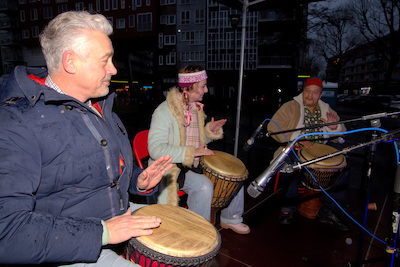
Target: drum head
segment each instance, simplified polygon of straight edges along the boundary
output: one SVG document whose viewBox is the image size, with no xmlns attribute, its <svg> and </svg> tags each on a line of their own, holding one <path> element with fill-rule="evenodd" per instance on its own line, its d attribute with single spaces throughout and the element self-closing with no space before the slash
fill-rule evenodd
<svg viewBox="0 0 400 267">
<path fill-rule="evenodd" d="M 339 151 L 336 149 L 328 145 L 316 143 L 312 149 L 310 148 L 304 147 L 298 152 L 300 160 L 303 162 L 305 162 L 321 157 Z M 346 158 L 342 155 L 338 155 L 309 165 L 308 168 L 330 168 L 332 167 L 340 169 L 346 167 Z"/>
<path fill-rule="evenodd" d="M 202 256 L 213 251 L 219 249 L 220 241 L 219 234 L 213 225 L 201 216 L 194 212 L 184 208 L 168 205 L 157 204 L 147 206 L 135 211 L 134 215 L 143 216 L 155 216 L 161 218 L 162 222 L 159 228 L 153 229 L 153 234 L 149 236 L 145 236 L 137 237 L 136 240 L 148 248 L 163 254 L 176 257 L 193 257 Z"/>
<path fill-rule="evenodd" d="M 222 175 L 236 178 L 239 177 L 246 176 L 247 179 L 248 172 L 246 167 L 242 161 L 234 156 L 230 154 L 220 151 L 214 151 L 217 155 L 209 156 L 202 156 L 202 160 L 205 165 L 211 169 Z"/>
</svg>

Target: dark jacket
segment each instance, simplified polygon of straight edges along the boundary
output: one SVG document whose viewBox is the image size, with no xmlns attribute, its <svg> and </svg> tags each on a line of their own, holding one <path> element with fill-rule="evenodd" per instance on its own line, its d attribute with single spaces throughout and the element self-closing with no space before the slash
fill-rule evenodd
<svg viewBox="0 0 400 267">
<path fill-rule="evenodd" d="M 101 249 L 103 228 L 101 221 L 124 213 L 128 207 L 128 190 L 132 193 L 138 193 L 136 187 L 137 177 L 143 170 L 133 165 L 132 151 L 126 130 L 116 114 L 112 112 L 113 94 L 99 101 L 104 118 L 98 115 L 84 104 L 73 98 L 40 84 L 47 75 L 47 71 L 42 69 L 33 69 L 20 66 L 3 82 L 0 91 L 0 263 L 26 263 L 96 261 Z M 33 80 L 30 74 L 42 79 L 40 82 Z"/>
</svg>

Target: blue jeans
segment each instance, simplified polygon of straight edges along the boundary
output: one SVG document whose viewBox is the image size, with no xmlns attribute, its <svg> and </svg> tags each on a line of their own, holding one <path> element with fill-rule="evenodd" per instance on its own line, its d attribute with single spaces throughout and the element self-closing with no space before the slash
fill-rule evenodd
<svg viewBox="0 0 400 267">
<path fill-rule="evenodd" d="M 181 190 L 188 194 L 187 203 L 189 209 L 197 213 L 202 216 L 210 222 L 211 209 L 211 205 L 213 196 L 213 185 L 211 181 L 208 177 L 203 174 L 199 174 L 192 171 L 188 171 L 185 175 L 185 181 L 183 186 Z M 221 214 L 220 221 L 225 223 L 236 224 L 241 223 L 243 220 L 242 215 L 244 211 L 244 191 L 243 186 L 226 208 L 222 209 Z"/>
<path fill-rule="evenodd" d="M 102 250 L 98 259 L 97 262 L 93 263 L 81 263 L 62 265 L 54 265 L 62 267 L 64 266 L 75 267 L 140 267 L 140 265 L 132 263 L 131 261 L 125 259 L 110 249 L 102 249 Z"/>
</svg>

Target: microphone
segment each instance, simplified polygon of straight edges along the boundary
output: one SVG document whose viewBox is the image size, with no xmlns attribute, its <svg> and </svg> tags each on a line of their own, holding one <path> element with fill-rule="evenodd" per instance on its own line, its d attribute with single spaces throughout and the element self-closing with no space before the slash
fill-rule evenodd
<svg viewBox="0 0 400 267">
<path fill-rule="evenodd" d="M 254 198 L 258 197 L 263 191 L 265 186 L 269 182 L 271 178 L 276 172 L 280 166 L 281 166 L 296 143 L 296 139 L 286 147 L 283 150 L 271 163 L 266 170 L 248 186 L 247 191 L 250 196 Z"/>
<path fill-rule="evenodd" d="M 394 141 L 400 138 L 400 129 L 396 129 L 398 130 L 395 130 L 388 132 L 387 133 L 382 135 L 381 138 L 382 138 L 384 142 Z"/>
<path fill-rule="evenodd" d="M 266 120 L 264 120 L 257 128 L 250 138 L 250 140 L 249 138 L 243 147 L 243 149 L 247 152 L 254 143 L 255 142 L 255 138 L 259 135 L 263 127 Z"/>
</svg>

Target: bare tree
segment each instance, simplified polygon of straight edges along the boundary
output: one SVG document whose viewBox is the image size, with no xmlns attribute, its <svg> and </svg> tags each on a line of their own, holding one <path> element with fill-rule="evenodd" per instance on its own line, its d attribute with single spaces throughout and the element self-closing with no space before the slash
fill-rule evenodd
<svg viewBox="0 0 400 267">
<path fill-rule="evenodd" d="M 322 58 L 320 54 L 318 54 L 318 51 L 312 51 L 313 45 L 309 45 L 309 49 L 307 54 L 304 57 L 301 66 L 299 66 L 299 72 L 301 73 L 308 74 L 312 77 L 318 77 L 322 79 L 325 79 L 324 68 L 325 70 L 325 65 L 323 59 L 321 62 L 321 58 Z"/>
<path fill-rule="evenodd" d="M 326 78 L 334 82 L 339 82 L 339 76 L 344 65 L 348 60 L 348 52 L 350 51 L 360 44 L 361 40 L 359 32 L 356 27 L 352 10 L 348 4 L 336 5 L 323 3 L 326 5 L 315 5 L 314 8 L 310 9 L 310 20 L 311 24 L 310 33 L 310 38 L 314 40 L 315 49 L 325 60 L 327 64 L 327 69 Z"/>
<path fill-rule="evenodd" d="M 386 62 L 384 72 L 384 88 L 387 89 L 391 82 L 394 69 L 399 60 L 399 56 L 398 54 L 400 42 L 400 34 L 399 30 L 400 18 L 400 0 L 352 0 L 353 8 L 354 12 L 358 19 L 358 25 L 360 30 L 366 41 L 367 41 L 374 47 L 377 58 L 383 58 Z"/>
</svg>

